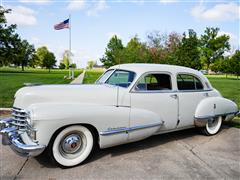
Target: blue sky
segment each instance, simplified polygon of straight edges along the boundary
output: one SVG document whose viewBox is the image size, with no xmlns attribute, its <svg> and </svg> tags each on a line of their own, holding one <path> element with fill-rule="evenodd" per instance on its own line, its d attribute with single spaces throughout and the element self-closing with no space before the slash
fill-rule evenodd
<svg viewBox="0 0 240 180">
<path fill-rule="evenodd" d="M 69 34 L 68 29 L 57 31 L 53 29 L 54 25 L 68 18 L 71 13 L 72 31 L 72 42 L 73 62 L 77 63 L 78 67 L 85 67 L 87 60 L 97 60 L 103 56 L 106 46 L 111 36 L 115 34 L 119 36 L 125 45 L 136 33 L 142 41 L 146 41 L 146 34 L 154 30 L 164 33 L 176 32 L 181 34 L 191 28 L 195 30 L 199 35 L 203 33 L 206 26 L 216 27 L 220 27 L 220 34 L 227 34 L 231 37 L 230 42 L 234 49 L 239 49 L 240 45 L 239 39 L 240 27 L 239 23 L 240 19 L 239 15 L 240 5 L 238 1 L 224 0 L 210 1 L 184 0 L 186 1 L 174 0 L 124 0 L 54 0 L 1 0 L 3 6 L 12 9 L 12 13 L 6 16 L 9 23 L 16 23 L 18 26 L 17 32 L 25 39 L 34 44 L 36 48 L 45 45 L 54 52 L 59 62 L 65 49 L 69 48 Z"/>
</svg>

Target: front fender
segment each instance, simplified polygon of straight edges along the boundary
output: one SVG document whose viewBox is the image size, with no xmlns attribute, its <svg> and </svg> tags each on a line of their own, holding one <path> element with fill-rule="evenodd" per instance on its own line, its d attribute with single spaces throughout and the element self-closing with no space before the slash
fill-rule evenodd
<svg viewBox="0 0 240 180">
<path fill-rule="evenodd" d="M 127 127 L 129 124 L 129 118 L 130 108 L 126 107 L 107 106 L 92 104 L 71 103 L 71 104 L 41 103 L 42 104 L 34 104 L 29 107 L 33 113 L 32 117 L 34 126 L 37 130 L 36 136 L 39 144 L 48 145 L 49 142 L 54 133 L 60 128 L 70 125 L 77 124 L 88 124 L 93 126 L 97 129 L 98 135 L 100 131 L 104 131 L 110 128 L 121 127 Z M 127 134 L 118 134 L 113 136 L 105 136 L 103 137 L 99 136 L 99 141 L 100 147 L 110 146 L 112 144 L 120 144 L 127 141 Z"/>
<path fill-rule="evenodd" d="M 226 116 L 225 120 L 226 119 L 229 120 L 233 118 L 236 113 L 238 112 L 238 108 L 236 104 L 232 101 L 228 99 L 221 97 L 210 97 L 202 100 L 198 105 L 195 112 L 195 125 L 201 127 L 206 125 L 207 121 L 219 116 Z"/>
</svg>

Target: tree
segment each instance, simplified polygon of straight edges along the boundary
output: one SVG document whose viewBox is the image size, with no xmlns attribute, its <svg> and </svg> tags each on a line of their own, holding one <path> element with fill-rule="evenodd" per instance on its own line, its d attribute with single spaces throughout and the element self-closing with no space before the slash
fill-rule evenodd
<svg viewBox="0 0 240 180">
<path fill-rule="evenodd" d="M 40 60 L 36 53 L 36 52 L 32 54 L 32 58 L 30 59 L 29 66 L 35 68 L 36 66 L 40 66 Z"/>
<path fill-rule="evenodd" d="M 48 52 L 43 60 L 43 67 L 44 67 L 49 70 L 50 73 L 50 69 L 54 67 L 56 63 L 56 59 L 53 53 L 52 52 Z"/>
<path fill-rule="evenodd" d="M 237 75 L 237 80 L 238 78 L 238 77 L 240 74 L 240 50 L 236 50 L 234 55 L 230 58 L 229 59 L 229 66 L 230 72 L 236 75 Z"/>
<path fill-rule="evenodd" d="M 191 29 L 188 30 L 188 34 L 187 36 L 185 32 L 183 35 L 183 37 L 181 43 L 179 42 L 176 43 L 181 45 L 179 45 L 178 49 L 177 46 L 175 46 L 173 51 L 176 51 L 176 55 L 174 56 L 175 62 L 176 64 L 200 70 L 202 67 L 202 65 L 200 59 L 200 51 L 199 47 L 200 43 L 197 37 L 197 35 L 195 31 Z"/>
<path fill-rule="evenodd" d="M 164 56 L 161 56 L 164 58 L 162 58 L 160 63 L 169 64 L 182 65 L 180 60 L 179 62 L 176 56 L 176 52 L 177 53 L 182 42 L 182 36 L 175 32 L 173 32 L 168 35 L 166 40 L 165 43 L 164 50 L 161 52 L 164 52 Z"/>
<path fill-rule="evenodd" d="M 38 48 L 36 52 L 36 54 L 38 57 L 40 61 L 40 64 L 39 64 L 42 68 L 44 67 L 48 69 L 49 69 L 49 73 L 50 71 L 50 69 L 54 67 L 56 63 L 56 59 L 53 53 L 48 50 L 47 47 L 43 46 L 43 47 Z"/>
<path fill-rule="evenodd" d="M 207 70 L 209 70 L 210 64 L 214 62 L 216 60 L 222 57 L 223 57 L 224 52 L 230 49 L 229 38 L 229 36 L 225 35 L 218 36 L 220 35 L 218 35 L 219 29 L 220 28 L 210 28 L 208 26 L 201 37 L 201 48 L 202 52 L 203 60 L 207 67 Z"/>
<path fill-rule="evenodd" d="M 165 61 L 167 56 L 168 55 L 166 47 L 168 38 L 168 35 L 166 34 L 162 34 L 158 31 L 154 31 L 147 34 L 147 42 L 149 53 L 150 59 L 150 63 L 164 63 L 164 59 Z"/>
<path fill-rule="evenodd" d="M 74 68 L 74 70 L 77 66 L 76 63 L 73 63 L 69 65 L 69 68 Z"/>
<path fill-rule="evenodd" d="M 70 63 L 70 54 L 69 50 L 65 50 L 63 54 L 63 60 L 62 58 L 61 63 L 63 63 L 64 64 L 66 69 L 69 69 Z"/>
<path fill-rule="evenodd" d="M 22 71 L 24 71 L 24 67 L 28 65 L 33 56 L 33 54 L 35 51 L 34 46 L 29 44 L 26 40 L 20 41 L 22 40 L 20 40 L 17 46 L 18 52 L 18 54 L 15 60 L 14 59 L 14 64 L 20 65 L 22 67 Z"/>
<path fill-rule="evenodd" d="M 91 60 L 87 62 L 87 69 L 92 69 L 95 64 L 96 66 L 96 61 Z"/>
<path fill-rule="evenodd" d="M 124 62 L 127 63 L 148 63 L 150 61 L 150 57 L 148 49 L 145 43 L 140 42 L 140 39 L 136 36 L 129 41 L 126 47 L 123 52 L 124 52 L 123 56 L 124 58 Z"/>
<path fill-rule="evenodd" d="M 61 62 L 59 66 L 59 69 L 65 69 L 66 68 L 65 64 Z"/>
<path fill-rule="evenodd" d="M 15 34 L 16 26 L 17 25 L 12 25 L 14 24 L 8 26 L 7 23 L 5 16 L 6 13 L 10 13 L 12 11 L 9 9 L 4 9 L 1 5 L 0 8 L 0 55 L 1 53 L 0 60 L 0 66 L 3 66 L 8 65 L 14 62 L 12 62 L 17 54 L 17 50 L 16 46 L 20 39 L 19 35 L 16 32 Z"/>
<path fill-rule="evenodd" d="M 123 62 L 122 55 L 121 57 L 123 48 L 124 49 L 121 39 L 119 39 L 115 34 L 110 40 L 105 51 L 105 53 L 103 57 L 99 60 L 105 65 L 103 66 L 107 67 L 107 68 L 116 64 L 122 63 Z"/>
</svg>

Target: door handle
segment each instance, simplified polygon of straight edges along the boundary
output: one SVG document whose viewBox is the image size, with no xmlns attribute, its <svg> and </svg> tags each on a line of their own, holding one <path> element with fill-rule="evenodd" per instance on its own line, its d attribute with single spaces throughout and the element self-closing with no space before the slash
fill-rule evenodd
<svg viewBox="0 0 240 180">
<path fill-rule="evenodd" d="M 177 94 L 173 94 L 169 96 L 173 98 L 176 99 L 178 98 Z"/>
</svg>

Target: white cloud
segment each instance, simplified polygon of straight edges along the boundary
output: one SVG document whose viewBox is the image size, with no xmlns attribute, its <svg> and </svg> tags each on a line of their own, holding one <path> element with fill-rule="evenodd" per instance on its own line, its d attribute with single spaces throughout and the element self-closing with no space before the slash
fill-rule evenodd
<svg viewBox="0 0 240 180">
<path fill-rule="evenodd" d="M 67 8 L 70 10 L 81 10 L 85 8 L 86 7 L 86 3 L 85 0 L 71 0 L 68 5 Z"/>
<path fill-rule="evenodd" d="M 179 0 L 160 0 L 160 3 L 166 4 L 175 3 L 179 2 Z"/>
<path fill-rule="evenodd" d="M 100 12 L 104 11 L 105 10 L 110 7 L 107 4 L 106 0 L 96 0 L 92 1 L 82 0 L 70 0 L 68 5 L 67 8 L 69 10 L 84 10 L 85 13 L 89 16 L 98 16 Z"/>
<path fill-rule="evenodd" d="M 232 21 L 236 20 L 240 18 L 239 16 L 240 6 L 235 3 L 226 3 L 218 4 L 213 7 L 208 9 L 201 3 L 200 4 L 194 7 L 191 11 L 192 16 L 193 16 L 197 19 L 201 20 L 216 21 Z"/>
<path fill-rule="evenodd" d="M 24 3 L 38 4 L 48 4 L 52 2 L 52 0 L 19 0 L 19 2 Z"/>
<path fill-rule="evenodd" d="M 37 24 L 37 20 L 35 16 L 36 14 L 37 13 L 33 10 L 29 8 L 22 6 L 9 6 L 6 8 L 8 8 L 12 9 L 11 13 L 7 14 L 6 13 L 7 22 L 10 24 L 17 24 L 19 26 L 32 26 Z"/>
<path fill-rule="evenodd" d="M 106 2 L 106 0 L 99 0 L 92 8 L 88 9 L 87 14 L 89 16 L 98 16 L 99 13 L 109 8 L 109 7 Z"/>
</svg>

